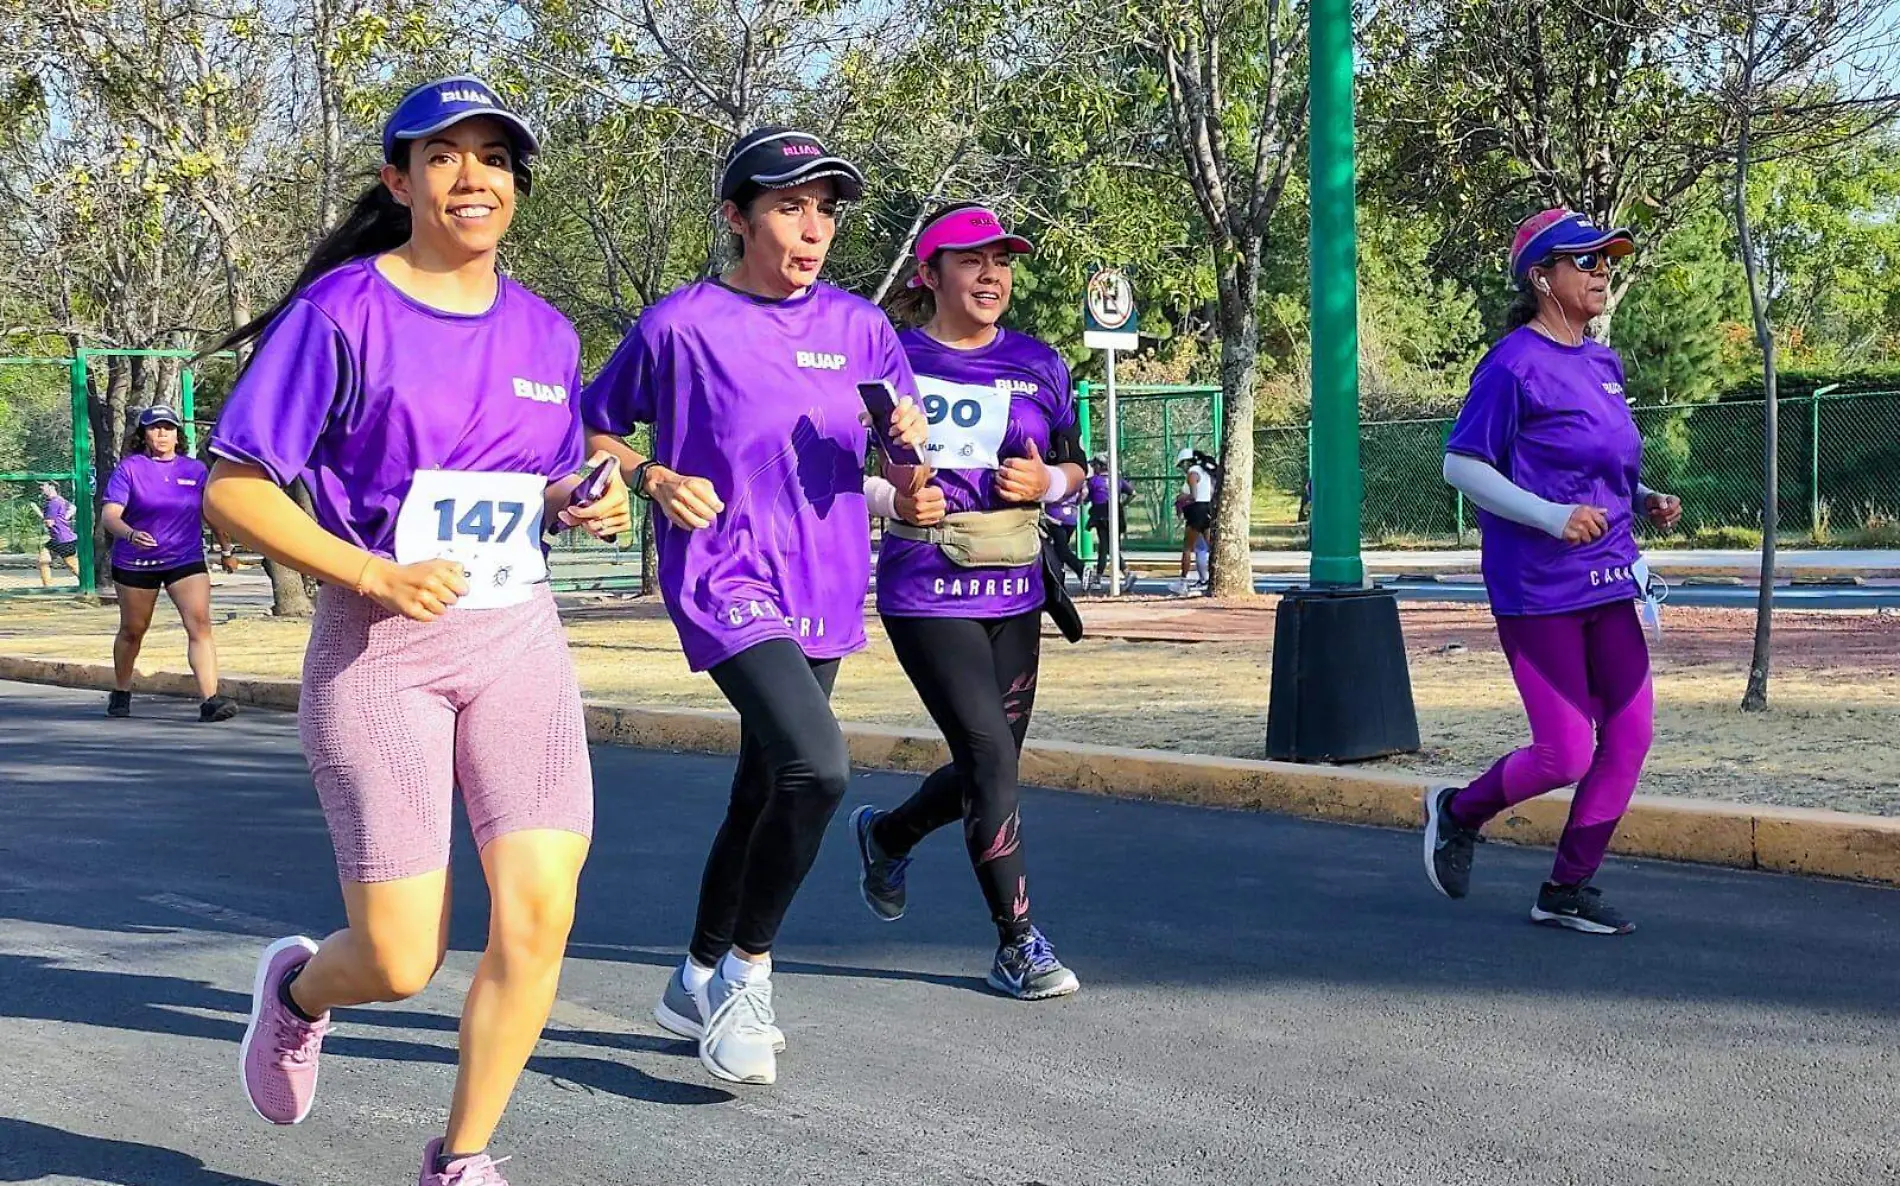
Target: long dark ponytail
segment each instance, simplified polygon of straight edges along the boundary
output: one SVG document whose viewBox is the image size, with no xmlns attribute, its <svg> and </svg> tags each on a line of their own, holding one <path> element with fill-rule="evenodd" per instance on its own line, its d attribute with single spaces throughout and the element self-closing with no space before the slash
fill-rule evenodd
<svg viewBox="0 0 1900 1186">
<path fill-rule="evenodd" d="M 204 351 L 205 355 L 237 348 L 260 336 L 302 290 L 326 273 L 350 261 L 387 252 L 403 245 L 411 236 L 411 213 L 379 179 L 358 197 L 342 220 L 318 243 L 289 290 L 267 310 Z"/>
<path fill-rule="evenodd" d="M 1505 317 L 1506 329 L 1512 331 L 1530 324 L 1539 315 L 1539 303 L 1528 277 L 1517 285 L 1513 303 L 1508 307 Z"/>
</svg>

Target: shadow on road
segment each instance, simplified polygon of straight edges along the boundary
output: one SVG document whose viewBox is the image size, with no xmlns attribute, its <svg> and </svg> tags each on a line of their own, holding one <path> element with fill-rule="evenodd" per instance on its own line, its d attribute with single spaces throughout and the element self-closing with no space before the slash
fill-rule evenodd
<svg viewBox="0 0 1900 1186">
<path fill-rule="evenodd" d="M 249 1007 L 249 995 L 175 977 L 69 968 L 42 957 L 0 953 L 0 1017 L 13 1017 L 216 1041 L 227 1045 L 231 1059 L 236 1059 Z M 455 1065 L 457 1019 L 436 1014 L 383 1008 L 348 1010 L 324 1047 L 325 1057 Z M 589 1091 L 658 1104 L 698 1105 L 731 1101 L 732 1093 L 697 1082 L 669 1082 L 613 1060 L 542 1053 L 529 1061 L 528 1070 Z M 551 1030 L 545 1040 L 620 1049 L 692 1054 L 690 1045 L 648 1036 Z M 440 1043 L 353 1034 L 364 1028 L 436 1031 L 444 1036 Z M 233 1088 L 233 1109 L 243 1107 Z"/>
<path fill-rule="evenodd" d="M 12 1118 L 0 1117 L 0 1182 L 34 1182 L 55 1176 L 114 1186 L 274 1186 L 261 1180 L 211 1170 L 199 1159 L 173 1149 L 90 1136 Z"/>
</svg>

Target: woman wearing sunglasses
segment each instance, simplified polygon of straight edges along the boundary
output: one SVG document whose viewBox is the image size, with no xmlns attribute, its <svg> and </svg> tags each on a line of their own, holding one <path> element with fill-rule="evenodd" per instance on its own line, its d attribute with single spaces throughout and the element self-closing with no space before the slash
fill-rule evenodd
<svg viewBox="0 0 1900 1186">
<path fill-rule="evenodd" d="M 1518 802 L 1576 783 L 1576 791 L 1550 879 L 1542 886 L 1530 915 L 1534 922 L 1595 934 L 1626 934 L 1635 927 L 1590 884 L 1634 789 L 1651 742 L 1653 703 L 1647 649 L 1636 607 L 1638 549 L 1632 528 L 1639 513 L 1665 529 L 1680 517 L 1680 502 L 1641 485 L 1642 440 L 1624 398 L 1622 362 L 1616 352 L 1589 337 L 1586 328 L 1606 307 L 1612 261 L 1636 249 L 1628 230 L 1600 231 L 1582 214 L 1555 208 L 1532 217 L 1517 230 L 1510 263 L 1518 291 L 1511 329 L 1479 363 L 1468 399 L 1448 440 L 1443 476 L 1480 508 L 1483 577 L 1505 655 L 1529 718 L 1532 744 L 1503 757 L 1470 786 L 1438 788 L 1426 796 L 1424 856 L 1428 878 L 1440 892 L 1454 899 L 1466 896 L 1474 848 L 1484 823 Z"/>
</svg>

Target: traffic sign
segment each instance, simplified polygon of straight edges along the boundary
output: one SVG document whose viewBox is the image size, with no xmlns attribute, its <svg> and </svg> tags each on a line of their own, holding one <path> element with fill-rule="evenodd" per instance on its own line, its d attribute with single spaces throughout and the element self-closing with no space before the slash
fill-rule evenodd
<svg viewBox="0 0 1900 1186">
<path fill-rule="evenodd" d="M 1090 275 L 1085 292 L 1085 346 L 1090 349 L 1131 350 L 1139 347 L 1138 315 L 1132 286 L 1120 269 L 1103 268 Z"/>
</svg>

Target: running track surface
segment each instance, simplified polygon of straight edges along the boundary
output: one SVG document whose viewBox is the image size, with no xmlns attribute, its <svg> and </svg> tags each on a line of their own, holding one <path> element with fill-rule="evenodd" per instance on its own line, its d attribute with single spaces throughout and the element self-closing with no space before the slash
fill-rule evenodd
<svg viewBox="0 0 1900 1186">
<path fill-rule="evenodd" d="M 647 1014 L 688 931 L 699 864 L 726 792 L 728 760 L 596 748 L 600 829 L 556 1015 L 497 1138 L 515 1186 L 835 1183 L 844 1186 L 1214 1183 L 1784 1184 L 1892 1182 L 1900 1165 L 1900 894 L 1873 888 L 1619 860 L 1600 877 L 1643 926 L 1635 937 L 1609 940 L 1545 931 L 1523 921 L 1547 856 L 1498 844 L 1481 849 L 1474 896 L 1454 905 L 1425 887 L 1415 834 L 1053 793 L 1026 796 L 1026 831 L 1038 917 L 1085 982 L 1080 997 L 1026 1006 L 985 994 L 989 931 L 956 834 L 933 837 L 912 869 L 912 916 L 883 926 L 856 899 L 854 856 L 840 818 L 782 936 L 775 984 L 790 1047 L 776 1089 L 718 1085 Z M 132 721 L 105 721 L 98 695 L 0 683 L 0 1182 L 111 1183 L 126 1186 L 407 1186 L 449 1100 L 456 1011 L 483 931 L 479 870 L 458 831 L 455 950 L 441 979 L 415 1002 L 347 1013 L 328 1044 L 317 1110 L 300 1128 L 273 1130 L 239 1096 L 233 1067 L 259 944 L 294 927 L 319 936 L 341 920 L 328 846 L 288 716 L 253 711 L 227 726 L 198 726 L 188 704 L 141 697 Z M 850 801 L 896 802 L 913 780 L 879 773 L 855 779 Z"/>
</svg>

